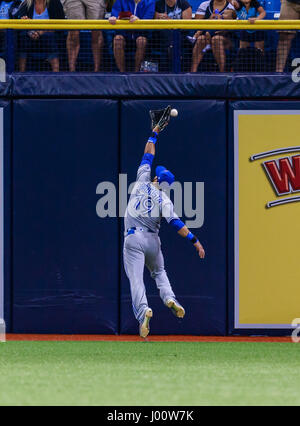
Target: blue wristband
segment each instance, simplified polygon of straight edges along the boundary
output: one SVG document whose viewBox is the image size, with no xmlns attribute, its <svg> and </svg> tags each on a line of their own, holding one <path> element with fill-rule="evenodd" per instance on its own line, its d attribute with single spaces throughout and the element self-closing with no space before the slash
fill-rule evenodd
<svg viewBox="0 0 300 426">
<path fill-rule="evenodd" d="M 198 238 L 190 232 L 189 232 L 187 236 L 185 237 L 192 242 L 194 245 L 198 240 Z"/>
<path fill-rule="evenodd" d="M 149 137 L 148 142 L 149 143 L 153 143 L 154 145 L 157 141 L 158 133 L 153 131 L 151 136 Z"/>
</svg>

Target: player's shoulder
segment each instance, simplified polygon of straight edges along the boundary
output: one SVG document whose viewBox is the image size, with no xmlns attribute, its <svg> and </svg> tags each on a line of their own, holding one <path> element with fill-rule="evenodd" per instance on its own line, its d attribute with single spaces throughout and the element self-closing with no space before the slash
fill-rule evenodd
<svg viewBox="0 0 300 426">
<path fill-rule="evenodd" d="M 151 171 L 151 168 L 149 164 L 145 163 L 145 164 L 139 166 L 137 173 L 137 179 L 138 179 L 143 175 L 147 173 L 149 175 Z"/>
<path fill-rule="evenodd" d="M 138 169 L 138 171 L 142 171 L 140 172 L 146 171 L 150 171 L 151 169 L 150 165 L 147 163 L 140 165 Z"/>
</svg>

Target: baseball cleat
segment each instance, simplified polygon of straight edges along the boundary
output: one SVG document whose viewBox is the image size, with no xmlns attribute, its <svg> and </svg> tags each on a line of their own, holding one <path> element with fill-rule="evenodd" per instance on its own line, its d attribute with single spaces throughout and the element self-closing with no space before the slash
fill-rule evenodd
<svg viewBox="0 0 300 426">
<path fill-rule="evenodd" d="M 184 309 L 177 301 L 173 299 L 169 299 L 166 303 L 166 306 L 170 308 L 175 316 L 179 318 L 183 318 L 185 314 L 185 310 Z"/>
<path fill-rule="evenodd" d="M 142 338 L 146 338 L 148 336 L 150 329 L 149 324 L 151 319 L 153 315 L 152 309 L 151 308 L 147 308 L 145 311 L 145 314 L 143 322 L 140 324 L 140 328 L 139 333 Z"/>
</svg>

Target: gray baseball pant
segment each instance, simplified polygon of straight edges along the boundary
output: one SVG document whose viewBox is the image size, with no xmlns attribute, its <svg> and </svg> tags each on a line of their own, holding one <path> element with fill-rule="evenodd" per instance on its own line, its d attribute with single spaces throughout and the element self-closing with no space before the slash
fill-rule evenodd
<svg viewBox="0 0 300 426">
<path fill-rule="evenodd" d="M 143 277 L 144 273 L 144 266 L 146 265 L 152 277 L 155 281 L 163 303 L 166 303 L 168 299 L 176 299 L 164 268 L 164 260 L 162 252 L 160 239 L 157 233 L 153 233 L 142 231 L 134 231 L 136 232 L 125 237 L 123 253 L 125 270 L 130 283 L 133 311 L 136 318 L 141 323 L 144 318 L 144 313 L 148 306 Z"/>
</svg>

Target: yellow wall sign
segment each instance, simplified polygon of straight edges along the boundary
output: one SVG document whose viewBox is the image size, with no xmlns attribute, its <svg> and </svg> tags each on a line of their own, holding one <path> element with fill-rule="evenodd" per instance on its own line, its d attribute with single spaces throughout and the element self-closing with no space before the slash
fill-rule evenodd
<svg viewBox="0 0 300 426">
<path fill-rule="evenodd" d="M 234 112 L 234 151 L 235 187 L 234 191 L 235 205 L 235 328 L 291 328 L 292 319 L 300 317 L 300 111 L 242 110 Z"/>
</svg>

